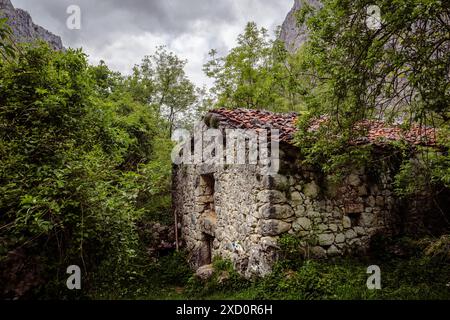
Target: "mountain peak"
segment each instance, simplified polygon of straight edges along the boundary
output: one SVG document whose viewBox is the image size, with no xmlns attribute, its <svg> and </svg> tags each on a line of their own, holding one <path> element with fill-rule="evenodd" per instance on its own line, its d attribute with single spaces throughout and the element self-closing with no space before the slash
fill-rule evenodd
<svg viewBox="0 0 450 320">
<path fill-rule="evenodd" d="M 54 49 L 59 51 L 64 50 L 61 38 L 55 35 L 41 26 L 34 24 L 31 16 L 27 11 L 20 9 L 15 9 L 10 0 L 0 0 L 0 17 L 8 17 L 8 25 L 12 28 L 15 39 L 19 42 L 32 42 L 41 39 L 47 42 Z"/>
<path fill-rule="evenodd" d="M 321 2 L 318 0 L 295 0 L 293 7 L 287 16 L 284 22 L 283 22 L 281 31 L 280 38 L 286 45 L 286 49 L 290 52 L 294 52 L 307 40 L 308 36 L 307 30 L 306 26 L 298 26 L 296 14 L 305 4 L 307 4 L 315 8 L 321 7 Z"/>
</svg>

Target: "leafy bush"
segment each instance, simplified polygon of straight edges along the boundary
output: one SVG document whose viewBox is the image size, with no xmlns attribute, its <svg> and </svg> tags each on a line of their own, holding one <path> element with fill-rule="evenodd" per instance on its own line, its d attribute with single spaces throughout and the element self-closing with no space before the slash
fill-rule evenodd
<svg viewBox="0 0 450 320">
<path fill-rule="evenodd" d="M 128 96 L 119 94 L 120 100 L 112 94 L 121 81 L 103 67 L 90 67 L 84 54 L 79 50 L 55 52 L 44 45 L 23 48 L 18 58 L 12 61 L 0 60 L 0 223 L 1 259 L 7 262 L 12 254 L 20 250 L 24 256 L 43 257 L 34 277 L 42 278 L 41 296 L 66 297 L 65 280 L 67 266 L 74 264 L 82 267 L 85 292 L 104 284 L 123 283 L 135 277 L 133 265 L 139 260 L 137 253 L 140 248 L 135 222 L 148 212 L 147 202 L 168 191 L 170 163 L 161 159 L 168 159 L 170 145 L 157 131 L 158 117 Z M 9 297 L 24 296 L 27 292 L 0 292 Z M 168 201 L 164 200 L 158 208 L 163 211 Z M 98 78 L 109 79 L 103 87 Z M 155 157 L 155 148 L 163 150 Z M 8 278 L 7 273 L 0 276 Z M 31 286 L 26 291 L 30 294 Z"/>
</svg>

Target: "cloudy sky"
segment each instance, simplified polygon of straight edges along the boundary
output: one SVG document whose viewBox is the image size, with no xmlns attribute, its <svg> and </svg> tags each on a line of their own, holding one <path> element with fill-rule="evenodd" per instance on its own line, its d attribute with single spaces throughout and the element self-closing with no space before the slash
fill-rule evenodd
<svg viewBox="0 0 450 320">
<path fill-rule="evenodd" d="M 294 0 L 12 0 L 14 7 L 24 9 L 31 13 L 34 22 L 61 36 L 65 47 L 82 47 L 89 56 L 92 63 L 96 63 L 100 60 L 105 60 L 110 67 L 123 73 L 129 73 L 133 65 L 139 62 L 144 56 L 152 53 L 157 45 L 165 45 L 181 57 L 189 61 L 186 71 L 192 80 L 198 85 L 209 85 L 210 81 L 202 74 L 202 66 L 207 61 L 209 49 L 215 48 L 223 55 L 234 46 L 237 35 L 242 32 L 247 21 L 253 21 L 272 31 L 281 24 L 293 4 Z M 78 5 L 81 9 L 81 30 L 70 30 L 65 26 L 69 16 L 66 12 L 69 5 Z"/>
</svg>

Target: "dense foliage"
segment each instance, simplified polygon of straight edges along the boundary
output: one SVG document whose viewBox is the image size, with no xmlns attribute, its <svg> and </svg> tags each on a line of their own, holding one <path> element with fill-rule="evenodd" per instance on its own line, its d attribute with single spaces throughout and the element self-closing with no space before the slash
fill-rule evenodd
<svg viewBox="0 0 450 320">
<path fill-rule="evenodd" d="M 386 158 L 394 158 L 398 172 L 396 183 L 399 194 L 406 195 L 431 187 L 440 191 L 450 186 L 449 129 L 450 78 L 449 33 L 450 10 L 448 2 L 435 0 L 378 0 L 382 15 L 382 26 L 375 31 L 366 26 L 367 7 L 372 1 L 324 0 L 320 11 L 305 5 L 298 18 L 309 26 L 310 39 L 296 54 L 289 54 L 280 41 L 270 39 L 268 31 L 250 22 L 228 55 L 219 58 L 214 50 L 203 70 L 215 81 L 211 95 L 195 87 L 184 72 L 186 62 L 162 47 L 143 59 L 129 77 L 113 72 L 103 63 L 90 67 L 82 50 L 53 51 L 45 44 L 19 46 L 10 40 L 11 30 L 0 19 L 0 284 L 0 297 L 73 298 L 65 287 L 66 267 L 73 264 L 81 266 L 83 271 L 83 298 L 214 298 L 285 299 L 449 298 L 449 238 L 401 242 L 408 255 L 376 257 L 384 264 L 383 291 L 368 291 L 365 285 L 367 261 L 320 263 L 306 260 L 296 246 L 298 238 L 282 238 L 282 258 L 269 277 L 252 282 L 241 278 L 228 261 L 216 260 L 214 277 L 205 283 L 193 276 L 182 251 L 150 260 L 148 244 L 156 235 L 149 232 L 152 223 L 173 224 L 170 212 L 170 135 L 176 127 L 192 127 L 193 120 L 206 108 L 213 107 L 269 109 L 278 112 L 299 111 L 300 138 L 297 142 L 307 162 L 333 174 L 352 169 L 352 165 L 390 165 Z M 401 142 L 392 147 L 393 153 L 381 161 L 373 157 L 371 146 L 351 146 L 348 141 L 362 133 L 355 125 L 362 119 L 381 119 L 388 123 L 400 123 L 406 129 L 414 122 L 438 128 L 439 148 L 411 148 Z M 310 121 L 326 114 L 327 125 L 316 131 L 309 131 Z M 410 161 L 411 153 L 420 151 L 416 161 Z M 383 250 L 391 244 L 383 242 Z"/>
<path fill-rule="evenodd" d="M 279 112 L 294 111 L 302 110 L 300 97 L 302 92 L 297 75 L 297 70 L 294 57 L 290 57 L 281 41 L 270 39 L 267 29 L 261 28 L 251 21 L 237 40 L 238 45 L 234 48 L 224 57 L 217 57 L 217 50 L 210 51 L 210 61 L 204 65 L 204 70 L 207 75 L 215 80 L 215 84 L 212 90 L 217 100 L 217 107 L 236 108 L 263 109 Z"/>
<path fill-rule="evenodd" d="M 170 206 L 170 156 L 171 144 L 166 131 L 159 128 L 169 121 L 140 100 L 140 96 L 134 95 L 130 80 L 112 72 L 103 64 L 93 67 L 88 65 L 85 55 L 79 49 L 65 52 L 54 52 L 45 45 L 23 48 L 17 58 L 0 61 L 0 242 L 0 259 L 7 267 L 2 269 L 3 277 L 13 279 L 2 293 L 8 296 L 22 296 L 36 287 L 44 288 L 49 295 L 57 294 L 58 286 L 64 286 L 67 266 L 74 264 L 82 267 L 88 287 L 135 277 L 136 270 L 133 266 L 141 259 L 136 253 L 142 248 L 137 231 L 137 221 L 144 219 L 161 220 L 161 216 L 166 217 Z M 22 263 L 25 267 L 19 270 L 15 268 Z"/>
<path fill-rule="evenodd" d="M 186 266 L 179 260 L 179 256 L 167 257 L 157 269 L 165 280 L 159 282 L 160 286 L 148 293 L 142 292 L 139 298 L 167 299 L 228 299 L 251 300 L 365 300 L 369 299 L 406 300 L 424 299 L 429 300 L 448 300 L 450 296 L 450 259 L 449 252 L 450 240 L 447 235 L 435 240 L 428 238 L 416 240 L 408 238 L 379 238 L 370 258 L 356 259 L 342 259 L 334 261 L 312 261 L 293 253 L 301 253 L 301 249 L 296 245 L 297 241 L 288 235 L 282 242 L 280 253 L 285 257 L 277 263 L 271 273 L 262 279 L 245 280 L 234 270 L 230 261 L 216 259 L 213 263 L 215 271 L 210 280 L 201 280 L 186 272 Z M 381 290 L 368 290 L 367 285 L 367 267 L 373 263 L 381 267 Z"/>
<path fill-rule="evenodd" d="M 450 57 L 448 53 L 450 49 L 449 29 L 450 23 L 450 8 L 448 2 L 423 0 L 409 1 L 377 1 L 381 15 L 381 23 L 378 28 L 369 27 L 367 20 L 370 1 L 325 0 L 321 9 L 315 9 L 306 5 L 299 13 L 299 22 L 308 24 L 310 39 L 300 51 L 300 67 L 304 75 L 305 94 L 304 99 L 308 113 L 300 122 L 301 132 L 298 142 L 310 163 L 321 164 L 325 172 L 335 172 L 341 169 L 348 169 L 353 162 L 366 163 L 373 161 L 369 150 L 350 146 L 348 142 L 356 136 L 364 135 L 364 129 L 356 124 L 365 119 L 383 120 L 387 125 L 399 124 L 406 130 L 414 123 L 427 127 L 438 128 L 437 137 L 441 149 L 425 148 L 413 150 L 407 146 L 395 146 L 397 150 L 393 155 L 402 154 L 404 160 L 397 183 L 403 190 L 416 191 L 432 185 L 439 187 L 449 186 L 450 169 L 448 153 L 449 139 Z M 310 120 L 324 115 L 328 118 L 327 125 L 314 132 L 309 131 Z M 421 153 L 418 161 L 412 164 L 409 160 L 412 152 Z M 421 174 L 424 185 L 407 178 Z"/>
</svg>

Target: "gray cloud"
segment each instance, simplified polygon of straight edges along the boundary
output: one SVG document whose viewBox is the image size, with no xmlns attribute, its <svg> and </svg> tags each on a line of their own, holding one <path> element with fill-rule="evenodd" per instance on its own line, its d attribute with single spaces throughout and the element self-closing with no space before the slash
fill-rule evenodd
<svg viewBox="0 0 450 320">
<path fill-rule="evenodd" d="M 113 69 L 126 73 L 130 71 L 132 66 L 140 61 L 144 55 L 151 54 L 157 45 L 166 45 L 180 56 L 189 60 L 187 71 L 190 77 L 199 85 L 209 83 L 200 69 L 207 58 L 208 51 L 213 48 L 224 54 L 235 44 L 234 40 L 243 29 L 247 21 L 254 21 L 270 30 L 282 23 L 294 0 L 95 0 L 12 0 L 14 6 L 29 11 L 36 23 L 61 36 L 66 47 L 83 47 L 94 64 L 103 58 Z M 69 30 L 66 26 L 66 10 L 69 5 L 79 5 L 82 13 L 82 30 Z"/>
</svg>

